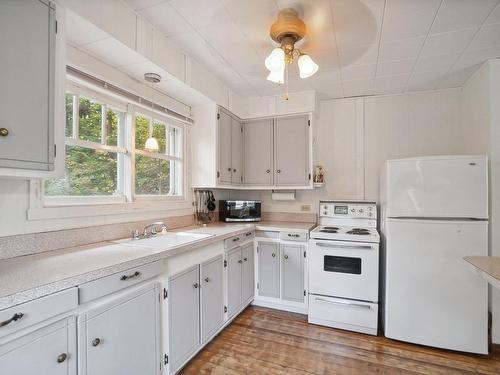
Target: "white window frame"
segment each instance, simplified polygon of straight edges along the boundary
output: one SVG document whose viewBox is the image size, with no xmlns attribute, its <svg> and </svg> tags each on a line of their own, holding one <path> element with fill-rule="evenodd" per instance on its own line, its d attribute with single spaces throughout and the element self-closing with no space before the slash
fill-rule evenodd
<svg viewBox="0 0 500 375">
<path fill-rule="evenodd" d="M 124 137 L 123 147 L 106 145 L 101 143 L 80 140 L 74 126 L 72 137 L 66 137 L 65 144 L 87 147 L 99 150 L 115 152 L 119 155 L 123 155 L 123 169 L 118 177 L 118 185 L 122 179 L 123 190 L 119 196 L 44 196 L 44 181 L 40 179 L 30 181 L 30 207 L 27 214 L 29 220 L 51 219 L 105 215 L 122 214 L 130 213 L 130 209 L 136 212 L 149 212 L 169 210 L 173 212 L 177 210 L 185 213 L 187 209 L 191 209 L 191 204 L 187 199 L 187 177 L 188 170 L 187 145 L 189 133 L 188 126 L 181 121 L 176 120 L 157 111 L 154 112 L 154 119 L 169 126 L 179 128 L 181 132 L 181 153 L 179 157 L 144 151 L 135 149 L 135 113 L 147 115 L 150 111 L 139 103 L 131 103 L 111 95 L 93 90 L 91 87 L 67 80 L 66 93 L 84 97 L 98 102 L 106 108 L 111 108 L 125 113 L 125 128 L 121 130 Z M 145 156 L 177 161 L 181 166 L 181 173 L 177 181 L 180 186 L 179 195 L 135 195 L 135 157 L 137 153 Z M 73 107 L 73 124 L 78 116 L 78 108 Z"/>
</svg>

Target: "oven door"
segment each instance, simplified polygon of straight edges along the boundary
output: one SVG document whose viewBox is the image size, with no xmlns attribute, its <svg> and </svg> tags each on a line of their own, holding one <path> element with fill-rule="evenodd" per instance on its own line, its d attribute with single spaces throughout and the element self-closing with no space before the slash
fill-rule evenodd
<svg viewBox="0 0 500 375">
<path fill-rule="evenodd" d="M 314 294 L 376 302 L 378 301 L 379 257 L 378 244 L 358 242 L 348 242 L 325 240 L 310 240 L 310 246 L 309 273 L 310 293 Z"/>
</svg>

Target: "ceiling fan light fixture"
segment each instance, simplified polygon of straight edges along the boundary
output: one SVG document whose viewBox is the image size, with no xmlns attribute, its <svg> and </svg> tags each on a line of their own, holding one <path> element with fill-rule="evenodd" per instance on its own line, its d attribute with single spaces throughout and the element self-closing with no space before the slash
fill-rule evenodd
<svg viewBox="0 0 500 375">
<path fill-rule="evenodd" d="M 283 84 L 284 82 L 284 73 L 285 71 L 283 66 L 283 69 L 279 70 L 271 71 L 267 77 L 267 81 L 268 80 L 274 83 Z"/>
<path fill-rule="evenodd" d="M 268 70 L 272 72 L 276 71 L 280 71 L 284 69 L 285 63 L 285 53 L 283 49 L 279 47 L 275 47 L 269 55 L 265 60 L 265 65 Z"/>
<path fill-rule="evenodd" d="M 307 78 L 313 75 L 318 71 L 319 67 L 312 59 L 309 55 L 305 54 L 301 54 L 298 59 L 298 63 L 299 71 L 300 78 Z"/>
</svg>

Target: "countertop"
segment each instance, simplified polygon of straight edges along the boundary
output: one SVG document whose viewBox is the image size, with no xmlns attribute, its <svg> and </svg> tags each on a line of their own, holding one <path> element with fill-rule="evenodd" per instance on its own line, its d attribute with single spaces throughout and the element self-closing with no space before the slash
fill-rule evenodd
<svg viewBox="0 0 500 375">
<path fill-rule="evenodd" d="M 128 269 L 163 259 L 213 243 L 222 241 L 226 238 L 243 233 L 249 230 L 283 230 L 308 232 L 315 225 L 311 223 L 281 222 L 261 222 L 253 224 L 230 224 L 217 222 L 206 226 L 195 226 L 180 228 L 170 232 L 168 247 L 163 246 L 159 247 L 149 244 L 145 245 L 136 243 L 132 244 L 128 241 L 108 241 L 32 255 L 0 260 L 0 310 L 97 279 Z M 211 235 L 204 238 L 191 237 L 189 233 Z"/>
<path fill-rule="evenodd" d="M 469 256 L 464 258 L 464 260 L 474 267 L 483 278 L 495 287 L 500 288 L 500 257 L 478 256 Z"/>
</svg>

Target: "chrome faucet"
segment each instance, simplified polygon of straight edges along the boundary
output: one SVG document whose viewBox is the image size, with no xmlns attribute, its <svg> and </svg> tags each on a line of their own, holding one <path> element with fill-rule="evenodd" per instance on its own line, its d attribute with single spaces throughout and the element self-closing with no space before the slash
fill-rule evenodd
<svg viewBox="0 0 500 375">
<path fill-rule="evenodd" d="M 132 235 L 133 239 L 137 239 L 146 238 L 156 235 L 158 233 L 157 228 L 160 227 L 160 233 L 164 231 L 166 231 L 166 226 L 164 222 L 158 221 L 159 222 L 154 222 L 144 227 L 142 235 L 140 235 L 138 230 L 134 230 L 133 234 Z M 150 232 L 148 234 L 148 229 L 149 229 L 151 228 Z"/>
</svg>

